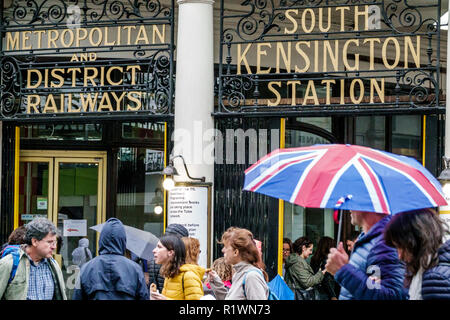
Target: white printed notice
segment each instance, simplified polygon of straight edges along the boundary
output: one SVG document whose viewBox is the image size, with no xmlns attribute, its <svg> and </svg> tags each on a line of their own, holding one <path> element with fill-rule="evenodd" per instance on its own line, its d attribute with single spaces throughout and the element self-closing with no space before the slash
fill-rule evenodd
<svg viewBox="0 0 450 320">
<path fill-rule="evenodd" d="M 197 238 L 200 242 L 200 248 L 201 252 L 198 260 L 199 265 L 206 268 L 207 264 L 208 250 L 208 187 L 176 187 L 169 191 L 168 202 L 168 224 L 177 223 L 185 226 L 188 231 L 190 237 Z"/>
<path fill-rule="evenodd" d="M 87 232 L 87 220 L 64 220 L 63 223 L 63 236 L 66 237 L 73 237 L 77 236 L 78 237 L 82 237 L 86 236 Z"/>
</svg>

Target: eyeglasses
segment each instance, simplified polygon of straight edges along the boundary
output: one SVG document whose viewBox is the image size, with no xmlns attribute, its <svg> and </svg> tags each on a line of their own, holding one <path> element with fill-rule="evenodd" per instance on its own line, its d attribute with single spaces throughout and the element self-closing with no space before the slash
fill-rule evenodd
<svg viewBox="0 0 450 320">
<path fill-rule="evenodd" d="M 282 250 L 284 254 L 285 251 L 286 252 L 290 252 L 290 249 L 284 249 Z"/>
</svg>

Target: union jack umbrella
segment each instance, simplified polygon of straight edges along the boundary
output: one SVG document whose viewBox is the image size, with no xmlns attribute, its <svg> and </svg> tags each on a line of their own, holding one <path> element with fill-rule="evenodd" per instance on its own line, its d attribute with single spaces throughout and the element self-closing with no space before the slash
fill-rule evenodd
<svg viewBox="0 0 450 320">
<path fill-rule="evenodd" d="M 245 171 L 244 190 L 260 193 L 274 197 L 305 207 L 364 211 L 391 214 L 417 209 L 442 206 L 447 204 L 440 184 L 434 176 L 416 160 L 412 158 L 357 145 L 329 144 L 285 149 L 278 149 L 265 156 Z"/>
</svg>

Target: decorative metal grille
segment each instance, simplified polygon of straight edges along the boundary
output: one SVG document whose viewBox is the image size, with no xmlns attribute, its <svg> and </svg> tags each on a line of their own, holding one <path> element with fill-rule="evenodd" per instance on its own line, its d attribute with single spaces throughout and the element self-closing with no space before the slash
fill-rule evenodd
<svg viewBox="0 0 450 320">
<path fill-rule="evenodd" d="M 383 110 L 409 109 L 415 112 L 443 112 L 444 108 L 439 102 L 440 46 L 440 22 L 441 0 L 422 1 L 398 0 L 247 0 L 234 7 L 222 0 L 220 16 L 220 61 L 218 81 L 218 104 L 214 116 L 232 116 L 255 113 L 266 116 L 294 114 L 303 115 L 356 111 L 360 114 Z"/>
<path fill-rule="evenodd" d="M 221 161 L 214 166 L 214 237 L 213 241 L 214 259 L 222 256 L 221 250 L 222 246 L 218 244 L 224 231 L 233 226 L 248 229 L 253 233 L 254 237 L 263 243 L 263 259 L 270 277 L 276 274 L 278 251 L 278 199 L 255 193 L 242 190 L 244 182 L 244 171 L 252 164 L 249 152 L 251 141 L 245 142 L 245 161 L 239 161 L 239 151 L 237 137 L 233 137 L 232 150 L 226 150 L 231 144 L 224 144 L 220 147 L 216 145 L 216 154 L 224 155 L 231 152 L 232 156 L 226 161 Z M 259 118 L 245 119 L 228 118 L 216 120 L 216 128 L 225 138 L 227 130 L 252 130 L 256 128 L 260 130 L 268 130 L 267 140 L 257 142 L 257 152 L 262 148 L 270 151 L 271 145 L 271 129 L 279 128 L 279 120 L 263 119 Z M 275 136 L 278 141 L 280 136 Z"/>
<path fill-rule="evenodd" d="M 132 1 L 86 0 L 16 0 L 1 12 L 1 33 L 2 49 L 0 57 L 0 116 L 2 120 L 45 121 L 52 119 L 82 120 L 87 119 L 116 119 L 143 120 L 173 118 L 174 75 L 173 68 L 174 46 L 174 0 L 136 0 Z"/>
</svg>

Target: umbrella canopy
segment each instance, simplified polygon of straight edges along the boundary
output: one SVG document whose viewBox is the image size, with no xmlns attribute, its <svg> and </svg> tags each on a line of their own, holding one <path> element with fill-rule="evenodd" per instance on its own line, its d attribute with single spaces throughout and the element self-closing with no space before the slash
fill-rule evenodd
<svg viewBox="0 0 450 320">
<path fill-rule="evenodd" d="M 440 184 L 434 176 L 415 159 L 383 151 L 355 145 L 328 144 L 296 148 L 278 149 L 265 156 L 245 171 L 244 190 L 260 193 L 281 199 L 304 207 L 354 210 L 392 214 L 409 210 L 447 205 Z"/>
<path fill-rule="evenodd" d="M 138 229 L 130 226 L 124 225 L 126 236 L 126 247 L 129 251 L 133 253 L 139 257 L 146 260 L 153 260 L 154 256 L 152 251 L 156 246 L 159 240 L 156 236 L 149 232 Z M 89 228 L 100 233 L 105 223 L 102 224 L 96 225 Z"/>
</svg>

